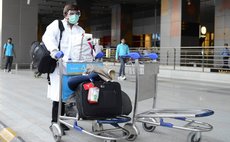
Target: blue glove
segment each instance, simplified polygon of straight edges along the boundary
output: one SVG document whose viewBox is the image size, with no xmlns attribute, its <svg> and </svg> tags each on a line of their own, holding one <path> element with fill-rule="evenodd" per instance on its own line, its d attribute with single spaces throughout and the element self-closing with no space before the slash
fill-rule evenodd
<svg viewBox="0 0 230 142">
<path fill-rule="evenodd" d="M 65 54 L 61 51 L 59 51 L 55 54 L 55 58 L 58 59 L 62 58 L 64 55 Z"/>
<path fill-rule="evenodd" d="M 104 57 L 104 53 L 103 52 L 99 52 L 95 57 L 95 59 L 99 59 Z"/>
</svg>

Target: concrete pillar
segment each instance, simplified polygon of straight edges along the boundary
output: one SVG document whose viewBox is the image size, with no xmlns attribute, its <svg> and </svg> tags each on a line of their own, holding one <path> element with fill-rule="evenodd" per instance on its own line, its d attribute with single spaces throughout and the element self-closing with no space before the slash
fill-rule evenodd
<svg viewBox="0 0 230 142">
<path fill-rule="evenodd" d="M 128 5 L 123 5 L 117 4 L 112 6 L 112 13 L 111 30 L 111 46 L 115 46 L 120 43 L 121 38 L 125 38 L 126 39 L 126 43 L 130 46 L 132 46 L 132 26 L 133 28 L 132 21 L 132 14 L 131 7 Z"/>
<path fill-rule="evenodd" d="M 200 1 L 198 0 L 190 0 L 190 4 L 188 4 L 188 2 L 184 0 L 182 0 L 182 16 L 181 33 L 181 47 L 188 46 L 199 46 L 199 34 L 200 16 Z"/>
<path fill-rule="evenodd" d="M 230 46 L 230 1 L 228 0 L 216 0 L 215 3 L 215 22 L 214 26 L 215 34 L 215 39 L 214 44 L 216 48 L 214 50 L 215 59 L 214 61 L 215 65 L 219 65 L 218 64 L 221 66 L 214 66 L 217 67 L 222 67 L 222 62 L 223 64 L 222 58 L 220 54 L 223 48 L 220 48 L 224 46 L 224 43 L 228 43 Z"/>
<path fill-rule="evenodd" d="M 115 46 L 119 43 L 120 39 L 121 31 L 121 7 L 118 3 L 117 5 L 113 5 L 112 8 L 112 17 L 111 21 L 112 19 L 111 24 L 111 46 Z"/>
<path fill-rule="evenodd" d="M 217 0 L 219 1 L 215 1 L 215 34 L 215 46 L 223 46 L 226 41 L 229 45 L 230 43 L 230 1 L 228 0 Z"/>
<path fill-rule="evenodd" d="M 174 60 L 174 55 L 176 55 L 176 63 L 179 63 L 180 65 L 180 48 L 178 51 L 177 49 L 175 54 L 174 51 L 174 47 L 180 47 L 181 45 L 181 35 L 182 11 L 182 0 L 161 0 L 161 28 L 160 26 L 161 32 L 160 30 L 161 36 L 161 44 L 160 57 L 161 63 L 172 64 L 173 64 Z"/>
<path fill-rule="evenodd" d="M 2 47 L 9 37 L 12 37 L 15 48 L 17 58 L 15 60 L 14 58 L 14 63 L 28 63 L 28 66 L 31 61 L 30 55 L 29 57 L 30 46 L 33 41 L 37 40 L 37 28 L 38 6 L 38 1 L 36 0 L 31 1 L 29 6 L 28 4 L 27 6 L 27 0 L 1 0 L 0 3 L 0 39 L 1 51 L 2 51 Z M 0 60 L 1 62 L 1 66 L 3 63 L 2 58 Z M 2 57 L 2 52 L 1 52 L 0 56 Z"/>
</svg>

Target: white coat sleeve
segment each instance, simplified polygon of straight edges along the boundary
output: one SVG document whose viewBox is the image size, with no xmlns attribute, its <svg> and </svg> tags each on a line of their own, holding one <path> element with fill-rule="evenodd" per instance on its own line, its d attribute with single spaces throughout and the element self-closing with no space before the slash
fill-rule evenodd
<svg viewBox="0 0 230 142">
<path fill-rule="evenodd" d="M 42 38 L 42 40 L 46 47 L 51 53 L 58 50 L 59 39 L 58 36 L 60 35 L 60 31 L 58 25 L 58 20 L 53 21 L 50 25 L 48 25 L 44 34 Z"/>
</svg>

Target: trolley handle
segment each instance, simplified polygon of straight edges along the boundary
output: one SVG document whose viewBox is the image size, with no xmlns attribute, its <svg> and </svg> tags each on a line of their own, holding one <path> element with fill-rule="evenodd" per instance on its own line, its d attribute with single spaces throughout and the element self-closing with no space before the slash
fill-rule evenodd
<svg viewBox="0 0 230 142">
<path fill-rule="evenodd" d="M 103 52 L 100 52 L 95 55 L 95 59 L 100 59 L 104 57 L 105 56 Z M 57 59 L 58 62 L 60 63 L 65 62 L 63 60 L 64 54 L 58 58 Z M 70 61 L 71 61 L 71 58 L 67 59 Z"/>
<path fill-rule="evenodd" d="M 130 53 L 121 57 L 125 58 L 138 59 L 144 58 L 148 59 L 155 60 L 159 57 L 158 56 L 156 53 L 150 53 L 146 55 L 141 56 L 143 55 L 141 55 L 137 52 L 132 52 Z"/>
<path fill-rule="evenodd" d="M 202 113 L 196 114 L 195 117 L 204 117 L 209 116 L 214 114 L 214 112 L 215 111 L 206 109 L 202 111 L 205 111 Z"/>
</svg>

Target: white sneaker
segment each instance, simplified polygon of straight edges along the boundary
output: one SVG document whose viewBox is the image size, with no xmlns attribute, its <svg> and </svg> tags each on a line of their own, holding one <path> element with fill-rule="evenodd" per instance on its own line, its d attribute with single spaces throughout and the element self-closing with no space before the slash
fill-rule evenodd
<svg viewBox="0 0 230 142">
<path fill-rule="evenodd" d="M 122 80 L 122 76 L 120 76 L 119 75 L 118 80 Z"/>
<path fill-rule="evenodd" d="M 6 72 L 6 69 L 4 69 L 4 72 Z"/>
<path fill-rule="evenodd" d="M 126 77 L 124 76 L 123 75 L 122 80 L 126 80 Z"/>
</svg>

